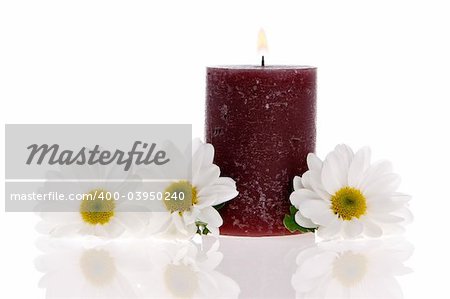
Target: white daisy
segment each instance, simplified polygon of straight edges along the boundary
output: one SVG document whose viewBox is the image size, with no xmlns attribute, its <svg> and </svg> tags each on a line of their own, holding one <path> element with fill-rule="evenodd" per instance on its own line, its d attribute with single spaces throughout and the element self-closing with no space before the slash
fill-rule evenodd
<svg viewBox="0 0 450 299">
<path fill-rule="evenodd" d="M 351 238 L 360 236 L 377 237 L 400 228 L 403 223 L 411 219 L 411 215 L 405 204 L 411 199 L 408 195 L 396 192 L 400 182 L 399 176 L 393 173 L 391 164 L 386 161 L 370 164 L 370 148 L 363 148 L 354 154 L 351 148 L 345 145 L 338 145 L 335 150 L 328 154 L 323 162 L 314 154 L 309 154 L 307 158 L 308 170 L 301 177 L 294 177 L 294 191 L 290 197 L 291 203 L 299 210 L 295 216 L 295 220 L 300 226 L 308 228 L 315 228 L 318 236 L 327 239 L 336 237 Z"/>
<path fill-rule="evenodd" d="M 119 166 L 109 167 L 88 166 L 84 165 L 79 167 L 73 166 L 61 168 L 59 172 L 53 171 L 47 173 L 47 180 L 40 193 L 56 192 L 67 196 L 74 195 L 83 196 L 78 200 L 67 200 L 61 203 L 49 201 L 40 203 L 37 209 L 42 221 L 38 224 L 37 229 L 40 233 L 47 234 L 58 237 L 81 235 L 88 235 L 106 238 L 113 238 L 121 236 L 125 232 L 132 234 L 138 233 L 146 227 L 146 214 L 141 212 L 141 208 L 121 198 L 117 200 L 113 199 L 116 194 L 123 196 L 135 190 L 141 183 L 139 177 L 121 170 Z M 64 211 L 58 210 L 61 207 Z"/>
<path fill-rule="evenodd" d="M 169 192 L 171 194 L 184 194 L 184 200 L 171 199 L 159 201 L 160 211 L 153 212 L 150 218 L 149 228 L 149 232 L 162 234 L 164 237 L 183 238 L 190 238 L 197 232 L 204 233 L 219 234 L 219 227 L 222 225 L 223 221 L 218 211 L 214 207 L 232 199 L 238 195 L 235 181 L 227 177 L 220 177 L 220 170 L 218 166 L 213 164 L 214 152 L 214 147 L 210 144 L 206 144 L 195 138 L 192 145 L 192 156 L 191 160 L 192 170 L 192 174 L 191 179 L 174 181 L 165 184 L 162 188 L 163 193 Z"/>
<path fill-rule="evenodd" d="M 296 292 L 296 298 L 393 298 L 402 298 L 402 291 L 396 277 L 412 272 L 404 264 L 412 254 L 413 248 L 410 243 L 401 238 L 392 239 L 348 240 L 322 242 L 300 251 L 296 259 L 297 268 L 291 280 L 292 285 Z"/>
</svg>

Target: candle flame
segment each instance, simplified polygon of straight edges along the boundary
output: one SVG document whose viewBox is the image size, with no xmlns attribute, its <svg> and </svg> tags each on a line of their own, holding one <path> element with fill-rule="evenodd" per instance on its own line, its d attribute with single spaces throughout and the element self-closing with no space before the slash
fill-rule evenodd
<svg viewBox="0 0 450 299">
<path fill-rule="evenodd" d="M 260 29 L 258 35 L 258 42 L 257 44 L 258 52 L 262 54 L 266 53 L 268 48 L 267 44 L 267 40 L 266 35 L 263 29 Z"/>
</svg>

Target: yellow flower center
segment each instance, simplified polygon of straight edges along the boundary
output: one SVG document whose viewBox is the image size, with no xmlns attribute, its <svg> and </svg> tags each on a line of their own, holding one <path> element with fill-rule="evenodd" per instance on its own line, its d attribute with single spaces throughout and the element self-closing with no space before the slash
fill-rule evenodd
<svg viewBox="0 0 450 299">
<path fill-rule="evenodd" d="M 366 213 L 367 207 L 365 198 L 361 191 L 355 188 L 351 187 L 343 187 L 334 194 L 331 198 L 331 207 L 334 213 L 344 220 L 351 220 L 353 217 L 358 218 Z"/>
<path fill-rule="evenodd" d="M 198 199 L 197 190 L 189 181 L 182 181 L 174 182 L 166 188 L 164 194 L 165 194 L 164 201 L 167 210 L 171 212 L 171 213 L 178 210 L 180 214 L 185 211 L 189 211 L 193 205 L 198 203 Z"/>
<path fill-rule="evenodd" d="M 115 204 L 115 200 L 111 198 L 110 193 L 105 190 L 101 189 L 94 189 L 84 195 L 80 207 L 80 213 L 84 221 L 89 224 L 94 225 L 100 224 L 103 225 L 108 223 L 113 218 L 114 214 Z"/>
</svg>

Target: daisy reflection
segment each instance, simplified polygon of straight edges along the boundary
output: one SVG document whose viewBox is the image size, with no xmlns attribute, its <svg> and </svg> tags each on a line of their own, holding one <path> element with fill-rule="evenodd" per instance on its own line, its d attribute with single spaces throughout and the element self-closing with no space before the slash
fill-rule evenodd
<svg viewBox="0 0 450 299">
<path fill-rule="evenodd" d="M 158 184 L 160 194 L 164 194 L 164 200 L 155 200 L 147 228 L 147 234 L 165 239 L 189 239 L 199 234 L 219 236 L 219 228 L 223 223 L 223 219 L 215 207 L 221 205 L 234 198 L 238 195 L 235 182 L 232 178 L 220 176 L 220 168 L 213 163 L 214 157 L 214 148 L 211 144 L 205 143 L 198 139 L 194 139 L 189 147 L 182 153 L 174 144 L 168 143 L 163 147 L 176 161 L 183 161 L 190 166 L 182 167 L 176 164 L 168 164 L 157 169 L 153 168 L 141 168 L 137 173 L 143 177 L 156 177 L 168 180 Z M 143 185 L 142 193 L 148 191 L 147 186 Z"/>
<path fill-rule="evenodd" d="M 47 180 L 39 192 L 45 194 L 53 192 L 64 195 L 69 200 L 59 201 L 43 201 L 39 203 L 36 209 L 41 220 L 36 227 L 37 231 L 42 234 L 57 237 L 93 236 L 105 239 L 111 239 L 126 235 L 134 235 L 139 233 L 145 228 L 147 223 L 145 210 L 133 202 L 124 199 L 130 192 L 134 192 L 141 184 L 141 178 L 130 171 L 125 172 L 119 165 L 101 167 L 97 165 L 71 165 L 62 167 L 57 171 L 48 171 L 46 175 Z"/>
<path fill-rule="evenodd" d="M 217 266 L 222 262 L 223 254 L 218 251 L 219 247 L 219 242 L 218 240 L 211 245 L 201 245 L 191 242 L 165 242 L 156 247 L 152 252 L 153 271 L 147 275 L 143 276 L 141 281 L 143 293 L 145 298 L 238 298 L 240 289 L 237 283 L 229 277 L 216 270 Z"/>
<path fill-rule="evenodd" d="M 400 238 L 382 240 L 338 241 L 319 243 L 309 248 L 300 251 L 296 259 L 297 269 L 292 278 L 291 282 L 296 292 L 296 298 L 402 298 L 402 291 L 396 277 L 411 272 L 409 268 L 405 267 L 404 263 L 411 256 L 413 249 L 411 244 Z"/>
<path fill-rule="evenodd" d="M 150 265 L 145 258 L 145 242 L 114 242 L 103 244 L 96 242 L 89 244 L 92 240 L 83 242 L 79 239 L 41 239 L 38 243 L 38 247 L 44 252 L 35 261 L 37 270 L 44 273 L 39 283 L 39 287 L 46 289 L 46 298 L 139 298 L 139 290 L 135 282 L 137 276 L 145 270 L 149 271 Z"/>
<path fill-rule="evenodd" d="M 39 240 L 38 246 L 44 253 L 36 259 L 36 268 L 44 274 L 39 283 L 40 287 L 45 289 L 47 298 L 178 298 L 237 298 L 239 287 L 232 279 L 222 274 L 215 269 L 221 262 L 222 254 L 218 251 L 219 243 L 207 248 L 191 242 L 163 242 L 156 240 L 116 240 L 108 242 L 102 242 L 97 239 L 46 239 Z"/>
</svg>

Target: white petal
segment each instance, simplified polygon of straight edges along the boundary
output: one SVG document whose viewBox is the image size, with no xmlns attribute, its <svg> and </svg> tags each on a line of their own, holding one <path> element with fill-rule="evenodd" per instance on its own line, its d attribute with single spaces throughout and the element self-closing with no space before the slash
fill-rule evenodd
<svg viewBox="0 0 450 299">
<path fill-rule="evenodd" d="M 178 212 L 173 212 L 171 215 L 171 219 L 173 224 L 174 224 L 177 231 L 183 234 L 187 234 L 188 232 L 188 230 L 185 224 L 182 220 L 182 218 L 179 214 Z"/>
<path fill-rule="evenodd" d="M 392 174 L 387 174 L 377 178 L 367 183 L 365 187 L 362 189 L 364 196 L 369 197 L 374 196 L 380 194 L 385 194 L 392 193 L 397 190 L 400 184 L 400 178 L 398 175 L 391 173 Z"/>
<path fill-rule="evenodd" d="M 299 206 L 299 210 L 301 211 L 302 215 L 309 219 L 316 224 L 325 226 L 333 220 L 334 216 L 329 207 L 324 201 L 318 200 L 304 200 L 301 206 Z"/>
<path fill-rule="evenodd" d="M 354 238 L 360 235 L 363 231 L 363 225 L 360 220 L 356 219 L 351 219 L 353 220 L 345 221 L 344 222 L 344 233 L 345 237 L 350 238 Z"/>
<path fill-rule="evenodd" d="M 206 167 L 212 164 L 213 164 L 214 152 L 214 148 L 211 144 L 205 143 L 199 147 L 197 151 L 200 154 L 195 158 L 200 158 L 194 162 L 200 162 L 200 164 L 201 168 Z"/>
<path fill-rule="evenodd" d="M 390 214 L 382 213 L 380 214 L 371 214 L 370 217 L 374 220 L 381 223 L 398 223 L 403 221 L 405 219 L 402 217 L 397 216 Z"/>
<path fill-rule="evenodd" d="M 344 167 L 348 169 L 352 160 L 354 156 L 353 150 L 347 145 L 345 144 L 340 144 L 335 147 L 335 151 L 340 157 L 340 161 L 342 161 Z"/>
<path fill-rule="evenodd" d="M 308 169 L 313 171 L 320 172 L 321 172 L 323 162 L 313 153 L 309 153 L 307 156 L 307 161 Z"/>
<path fill-rule="evenodd" d="M 199 144 L 198 144 L 196 149 L 192 153 L 191 167 L 192 169 L 192 176 L 193 178 L 198 176 L 201 168 L 203 167 L 203 162 L 205 154 L 205 148 L 203 143 Z M 210 157 L 206 157 L 207 160 Z M 209 164 L 212 164 L 212 160 L 211 158 L 211 163 Z"/>
<path fill-rule="evenodd" d="M 357 152 L 354 157 L 350 165 L 348 175 L 348 182 L 349 186 L 357 187 L 362 179 L 364 174 L 367 170 L 370 164 L 370 157 L 371 155 L 370 148 L 364 147 Z"/>
<path fill-rule="evenodd" d="M 236 188 L 236 182 L 232 178 L 226 177 L 220 177 L 216 180 L 215 185 L 218 186 L 216 185 L 221 185 L 228 186 L 232 188 Z"/>
<path fill-rule="evenodd" d="M 193 223 L 186 226 L 187 233 L 187 236 L 190 238 L 195 235 L 197 231 L 197 227 L 195 223 Z"/>
<path fill-rule="evenodd" d="M 299 210 L 295 215 L 295 220 L 297 224 L 305 228 L 316 228 L 318 225 L 314 223 L 309 219 L 303 216 Z"/>
<path fill-rule="evenodd" d="M 364 229 L 364 234 L 369 237 L 372 237 L 377 238 L 382 236 L 383 232 L 381 228 L 376 224 L 368 219 L 364 219 L 363 221 Z"/>
<path fill-rule="evenodd" d="M 319 197 L 327 201 L 329 201 L 331 197 L 331 196 L 325 189 L 322 183 L 321 172 L 314 172 L 310 171 L 308 175 L 309 177 L 309 182 L 311 186 L 311 188 L 315 193 L 319 195 Z"/>
<path fill-rule="evenodd" d="M 203 209 L 202 210 L 198 216 L 198 219 L 203 222 L 207 223 L 209 228 L 209 225 L 216 227 L 220 227 L 223 223 L 223 221 L 220 215 L 216 209 L 212 207 L 208 207 Z"/>
<path fill-rule="evenodd" d="M 214 183 L 219 177 L 220 175 L 220 170 L 218 166 L 213 164 L 210 165 L 202 168 L 201 168 L 196 176 L 192 178 L 193 180 L 193 185 L 197 187 L 198 191 L 199 190 Z"/>
<path fill-rule="evenodd" d="M 213 185 L 210 185 L 200 190 L 198 194 L 200 198 L 210 199 L 214 197 L 215 199 L 214 205 L 217 205 L 232 199 L 238 195 L 238 191 L 236 189 L 236 185 L 234 181 L 230 178 L 224 177 L 219 177 Z M 203 205 L 200 201 L 199 206 Z"/>
<path fill-rule="evenodd" d="M 204 196 L 200 196 L 198 197 L 198 201 L 195 205 L 196 208 L 201 209 L 210 206 L 215 206 L 216 204 L 217 195 L 215 194 L 209 194 L 211 195 Z"/>
<path fill-rule="evenodd" d="M 369 167 L 364 175 L 362 179 L 357 187 L 361 189 L 365 188 L 366 185 L 375 179 L 386 174 L 392 173 L 392 164 L 388 161 L 383 160 L 385 161 L 382 161 L 376 162 Z"/>
<path fill-rule="evenodd" d="M 367 209 L 372 213 L 388 213 L 396 210 L 405 205 L 401 202 L 398 203 L 392 200 L 390 196 L 388 195 L 384 195 L 386 196 L 379 195 L 381 196 L 371 197 L 367 197 Z"/>
<path fill-rule="evenodd" d="M 383 234 L 386 235 L 399 235 L 405 233 L 406 230 L 405 229 L 403 225 L 401 224 L 393 223 L 395 224 L 383 224 Z"/>
<path fill-rule="evenodd" d="M 205 144 L 204 143 L 200 138 L 194 138 L 192 141 L 191 150 L 191 154 L 194 155 L 201 146 Z"/>
<path fill-rule="evenodd" d="M 302 189 L 292 192 L 290 196 L 290 200 L 293 205 L 298 208 L 305 200 L 321 200 L 321 199 L 317 194 L 310 190 L 306 189 Z"/>
<path fill-rule="evenodd" d="M 339 157 L 336 152 L 330 152 L 327 156 L 323 164 L 322 172 L 321 174 L 322 184 L 324 188 L 328 193 L 333 194 L 341 188 L 347 185 L 347 175 L 348 169 L 345 169 L 341 162 L 339 161 Z"/>
<path fill-rule="evenodd" d="M 414 217 L 411 211 L 408 207 L 405 206 L 397 210 L 393 213 L 394 215 L 399 217 L 403 219 L 402 224 L 408 224 L 412 222 L 414 218 Z"/>
<path fill-rule="evenodd" d="M 391 196 L 391 200 L 397 203 L 401 203 L 405 204 L 411 200 L 411 196 L 410 195 L 398 192 L 394 192 Z"/>
<path fill-rule="evenodd" d="M 296 190 L 300 189 L 304 187 L 302 183 L 302 177 L 298 176 L 295 176 L 293 180 L 293 186 L 294 190 Z"/>
<path fill-rule="evenodd" d="M 233 190 L 225 190 L 219 194 L 217 194 L 217 197 L 214 203 L 214 205 L 218 205 L 228 201 L 235 198 L 239 193 L 238 192 L 236 189 L 231 189 Z"/>
<path fill-rule="evenodd" d="M 301 180 L 301 184 L 304 186 L 301 188 L 309 189 L 313 189 L 310 180 L 311 182 L 311 171 L 307 171 L 302 175 Z"/>
<path fill-rule="evenodd" d="M 318 230 L 316 231 L 318 236 L 324 239 L 331 239 L 337 236 L 340 232 L 342 228 L 342 220 L 341 220 L 337 217 L 335 217 L 332 221 L 325 226 L 320 226 Z"/>
<path fill-rule="evenodd" d="M 195 224 L 197 217 L 200 213 L 200 210 L 198 209 L 191 209 L 191 211 L 187 211 L 182 214 L 182 218 L 185 225 L 194 224 Z"/>
</svg>

